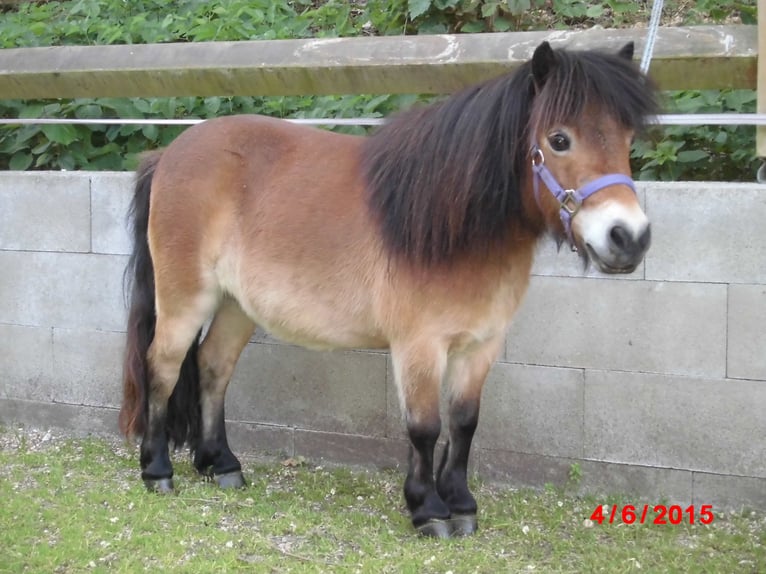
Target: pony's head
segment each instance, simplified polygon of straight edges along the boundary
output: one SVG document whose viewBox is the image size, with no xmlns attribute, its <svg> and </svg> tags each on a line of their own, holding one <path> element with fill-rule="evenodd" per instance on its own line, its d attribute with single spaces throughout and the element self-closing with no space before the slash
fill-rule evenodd
<svg viewBox="0 0 766 574">
<path fill-rule="evenodd" d="M 590 260 L 604 273 L 630 273 L 639 265 L 650 244 L 650 224 L 638 201 L 630 174 L 629 155 L 634 134 L 645 126 L 646 119 L 657 113 L 658 103 L 654 87 L 632 62 L 633 44 L 629 43 L 617 53 L 555 51 L 545 41 L 536 50 L 528 67 L 533 93 L 529 130 L 531 175 L 536 203 L 548 227 L 562 240 L 567 239 L 586 261 Z"/>
</svg>

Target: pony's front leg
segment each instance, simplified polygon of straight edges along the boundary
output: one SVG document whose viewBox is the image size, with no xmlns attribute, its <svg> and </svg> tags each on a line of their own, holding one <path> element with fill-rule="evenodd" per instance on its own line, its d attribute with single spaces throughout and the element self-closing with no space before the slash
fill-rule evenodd
<svg viewBox="0 0 766 574">
<path fill-rule="evenodd" d="M 449 524 L 450 509 L 437 492 L 434 479 L 434 449 L 441 430 L 441 422 L 439 412 L 439 391 L 446 362 L 446 351 L 428 345 L 392 347 L 392 357 L 399 394 L 411 443 L 408 471 L 404 486 L 404 494 L 414 527 L 423 535 L 445 538 L 451 535 Z"/>
<path fill-rule="evenodd" d="M 450 358 L 447 376 L 449 388 L 449 435 L 437 475 L 437 492 L 448 505 L 451 515 L 450 525 L 453 535 L 471 535 L 477 530 L 477 503 L 467 484 L 467 471 L 472 440 L 478 423 L 481 393 L 487 374 L 499 351 L 503 338 L 499 338 L 469 353 L 458 354 Z"/>
</svg>

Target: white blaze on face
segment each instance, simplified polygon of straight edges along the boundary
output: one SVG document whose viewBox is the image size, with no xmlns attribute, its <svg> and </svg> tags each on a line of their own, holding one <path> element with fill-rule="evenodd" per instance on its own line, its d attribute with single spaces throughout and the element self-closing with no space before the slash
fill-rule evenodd
<svg viewBox="0 0 766 574">
<path fill-rule="evenodd" d="M 615 242 L 613 232 L 618 227 L 622 228 L 630 239 L 630 243 L 635 245 L 648 229 L 649 222 L 647 217 L 637 202 L 627 205 L 621 201 L 608 200 L 591 207 L 584 206 L 575 216 L 572 221 L 572 228 L 575 235 L 597 265 L 603 270 L 603 263 L 612 268 L 628 268 L 637 265 L 643 257 L 643 250 L 625 250 L 620 248 L 620 242 Z"/>
</svg>

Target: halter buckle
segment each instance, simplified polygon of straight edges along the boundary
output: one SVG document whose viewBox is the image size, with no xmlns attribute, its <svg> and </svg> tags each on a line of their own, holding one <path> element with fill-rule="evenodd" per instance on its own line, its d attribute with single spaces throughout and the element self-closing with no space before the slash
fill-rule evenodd
<svg viewBox="0 0 766 574">
<path fill-rule="evenodd" d="M 560 201 L 560 209 L 568 213 L 570 218 L 574 217 L 579 211 L 582 205 L 582 203 L 577 196 L 576 191 L 572 189 L 564 190 L 564 195 Z"/>
</svg>

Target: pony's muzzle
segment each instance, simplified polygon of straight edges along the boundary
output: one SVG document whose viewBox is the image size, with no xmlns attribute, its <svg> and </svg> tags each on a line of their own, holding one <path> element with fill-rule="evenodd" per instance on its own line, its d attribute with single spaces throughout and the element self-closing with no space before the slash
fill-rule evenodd
<svg viewBox="0 0 766 574">
<path fill-rule="evenodd" d="M 651 228 L 648 222 L 636 232 L 620 222 L 612 226 L 607 234 L 606 249 L 599 249 L 591 243 L 586 243 L 586 248 L 589 258 L 601 272 L 610 274 L 629 273 L 633 272 L 642 261 L 651 243 Z"/>
<path fill-rule="evenodd" d="M 651 228 L 648 223 L 642 231 L 635 235 L 628 229 L 621 224 L 617 224 L 610 229 L 609 236 L 610 248 L 614 253 L 623 254 L 627 257 L 641 259 L 648 249 L 651 242 Z"/>
</svg>

